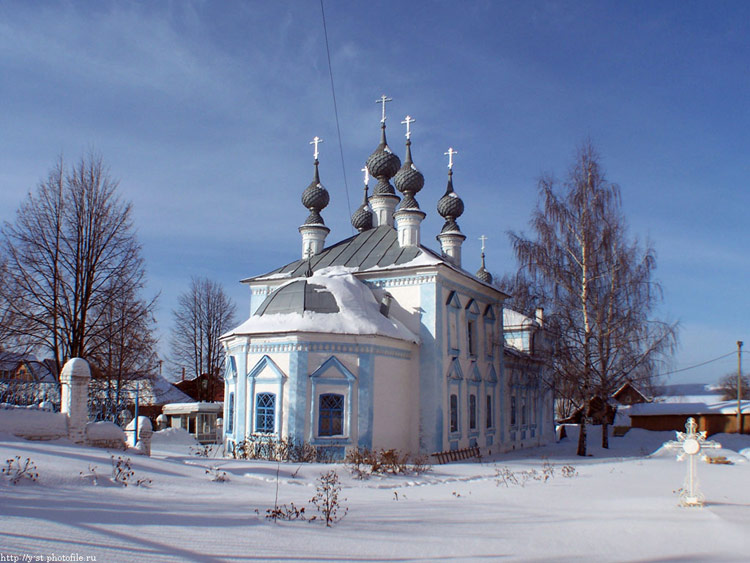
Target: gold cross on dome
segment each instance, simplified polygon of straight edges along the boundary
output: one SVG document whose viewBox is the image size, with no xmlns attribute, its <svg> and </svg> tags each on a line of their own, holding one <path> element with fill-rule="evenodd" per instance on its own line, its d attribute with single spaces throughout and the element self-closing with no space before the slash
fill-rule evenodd
<svg viewBox="0 0 750 563">
<path fill-rule="evenodd" d="M 313 137 L 315 138 L 308 144 L 314 145 L 314 159 L 318 161 L 319 151 L 318 147 L 319 143 L 325 142 L 322 139 L 317 136 Z"/>
<path fill-rule="evenodd" d="M 485 243 L 488 238 L 484 235 L 483 235 L 479 237 L 479 240 L 481 240 L 481 245 L 482 243 L 481 250 L 483 254 L 485 250 Z"/>
<path fill-rule="evenodd" d="M 458 154 L 458 151 L 455 151 L 451 146 L 448 151 L 443 154 L 450 156 L 449 157 L 449 162 L 448 167 L 451 171 L 452 170 L 453 164 L 453 155 Z"/>
<path fill-rule="evenodd" d="M 376 100 L 376 103 L 381 103 L 382 105 L 382 114 L 381 123 L 384 123 L 386 120 L 386 103 L 392 101 L 392 98 L 388 98 L 385 94 L 383 94 L 380 99 Z"/>
<path fill-rule="evenodd" d="M 407 125 L 406 126 L 406 136 L 407 140 L 409 140 L 411 135 L 410 126 L 410 124 L 415 122 L 415 119 L 408 115 L 404 118 L 406 119 L 400 123 Z"/>
</svg>

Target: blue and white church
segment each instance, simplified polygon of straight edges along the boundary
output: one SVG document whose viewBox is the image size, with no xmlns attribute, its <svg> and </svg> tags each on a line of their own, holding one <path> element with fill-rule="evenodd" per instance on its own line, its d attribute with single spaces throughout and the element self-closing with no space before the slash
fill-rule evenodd
<svg viewBox="0 0 750 563">
<path fill-rule="evenodd" d="M 492 275 L 486 270 L 483 245 L 481 268 L 474 275 L 462 268 L 461 246 L 466 238 L 457 222 L 465 207 L 453 186 L 453 148 L 447 152 L 449 160 L 446 192 L 437 200 L 437 211 L 446 221 L 437 236 L 438 252 L 423 245 L 420 225 L 426 216 L 415 199 L 426 181 L 412 160 L 410 117 L 405 118 L 406 140 L 404 164 L 387 143 L 384 95 L 379 145 L 366 161 L 364 199 L 350 219 L 358 234 L 326 246 L 329 230 L 320 214 L 329 202 L 329 194 L 321 182 L 316 137 L 313 180 L 302 194 L 302 203 L 310 214 L 301 226 L 301 257 L 273 271 L 242 280 L 250 290 L 250 318 L 221 337 L 226 351 L 224 441 L 229 448 L 251 436 L 308 442 L 341 458 L 349 448 L 395 449 L 417 455 L 476 447 L 486 454 L 539 445 L 554 439 L 553 402 L 535 346 L 542 346 L 543 322 L 541 313 L 533 319 L 503 311 L 504 293 L 492 285 Z M 504 335 L 504 318 L 513 321 L 512 331 Z M 370 176 L 378 182 L 369 196 Z"/>
</svg>

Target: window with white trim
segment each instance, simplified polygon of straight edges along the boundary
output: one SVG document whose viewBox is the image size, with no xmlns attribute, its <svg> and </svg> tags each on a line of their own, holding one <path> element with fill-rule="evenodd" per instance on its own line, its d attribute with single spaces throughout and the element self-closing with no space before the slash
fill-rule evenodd
<svg viewBox="0 0 750 563">
<path fill-rule="evenodd" d="M 336 436 L 344 434 L 344 395 L 331 393 L 327 393 L 319 395 L 319 411 L 318 432 L 319 436 Z"/>
<path fill-rule="evenodd" d="M 270 434 L 275 432 L 276 400 L 275 394 L 271 393 L 258 393 L 256 396 L 256 418 L 255 431 L 259 433 L 266 433 Z"/>
</svg>

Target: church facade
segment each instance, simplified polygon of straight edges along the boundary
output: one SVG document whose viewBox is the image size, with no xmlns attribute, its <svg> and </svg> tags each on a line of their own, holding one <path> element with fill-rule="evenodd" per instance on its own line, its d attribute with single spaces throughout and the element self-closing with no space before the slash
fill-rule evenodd
<svg viewBox="0 0 750 563">
<path fill-rule="evenodd" d="M 250 290 L 250 318 L 222 337 L 226 352 L 224 438 L 229 448 L 249 436 L 290 439 L 328 449 L 333 456 L 342 457 L 349 448 L 396 449 L 417 455 L 478 446 L 485 454 L 546 443 L 554 437 L 552 397 L 536 371 L 531 349 L 513 349 L 514 374 L 529 364 L 530 373 L 507 377 L 503 322 L 503 301 L 507 296 L 494 286 L 484 264 L 474 275 L 461 268 L 461 243 L 466 239 L 456 221 L 465 207 L 453 188 L 453 150 L 449 149 L 449 171 L 446 191 L 436 206 L 445 223 L 437 237 L 441 249 L 438 253 L 421 244 L 420 224 L 426 215 L 415 199 L 425 180 L 412 161 L 409 116 L 404 123 L 408 126 L 404 165 L 387 144 L 384 108 L 380 144 L 367 160 L 363 203 L 351 217 L 358 234 L 326 247 L 328 231 L 321 214 L 330 199 L 319 178 L 316 142 L 313 180 L 301 197 L 310 215 L 299 229 L 302 239 L 301 258 L 268 273 L 243 280 Z M 368 174 L 378 182 L 369 196 Z"/>
</svg>

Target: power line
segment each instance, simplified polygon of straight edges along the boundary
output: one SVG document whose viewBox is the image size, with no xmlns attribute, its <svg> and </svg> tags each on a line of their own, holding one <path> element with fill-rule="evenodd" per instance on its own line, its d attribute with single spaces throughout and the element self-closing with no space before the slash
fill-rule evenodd
<svg viewBox="0 0 750 563">
<path fill-rule="evenodd" d="M 730 356 L 736 356 L 736 351 L 733 351 L 713 359 L 702 362 L 694 365 L 679 369 L 668 372 L 661 373 L 656 375 L 655 377 L 669 375 L 701 367 L 720 360 Z"/>
<path fill-rule="evenodd" d="M 326 22 L 323 0 L 320 0 L 322 19 L 323 24 L 326 48 L 333 103 L 338 137 L 342 170 L 344 182 L 347 205 L 349 216 L 352 215 L 348 190 L 348 186 L 345 168 L 342 140 L 339 121 L 332 68 Z"/>
</svg>

